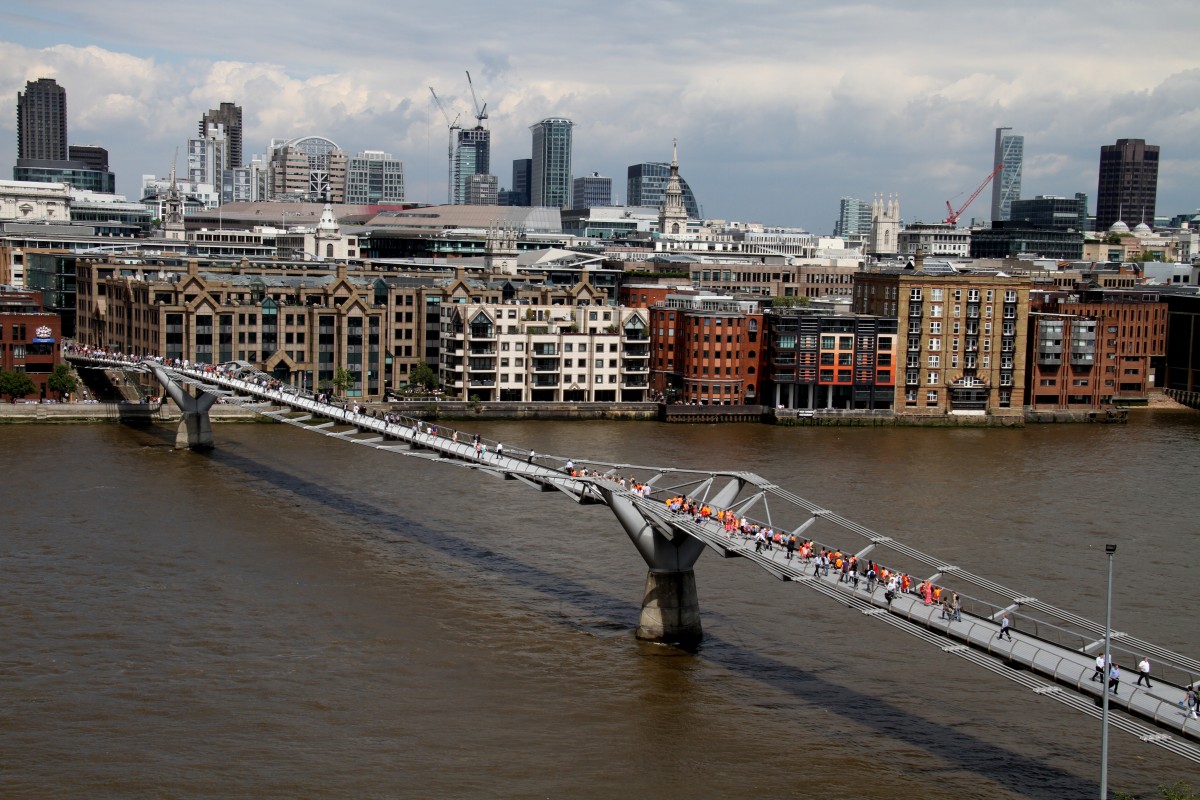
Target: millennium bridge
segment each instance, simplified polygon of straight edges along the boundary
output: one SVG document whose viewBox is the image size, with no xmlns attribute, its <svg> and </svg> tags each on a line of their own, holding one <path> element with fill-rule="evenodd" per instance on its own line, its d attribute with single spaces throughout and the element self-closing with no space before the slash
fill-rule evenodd
<svg viewBox="0 0 1200 800">
<path fill-rule="evenodd" d="M 1192 719 L 1183 703 L 1188 687 L 1200 688 L 1200 662 L 1120 631 L 1109 633 L 1111 660 L 1123 668 L 1127 680 L 1121 694 L 1107 692 L 1105 679 L 1092 680 L 1106 647 L 1106 626 L 981 577 L 853 522 L 753 473 L 578 460 L 520 449 L 399 414 L 382 415 L 286 385 L 243 361 L 220 365 L 192 365 L 92 351 L 66 353 L 76 367 L 152 374 L 181 411 L 176 448 L 207 449 L 215 446 L 208 413 L 215 402 L 236 405 L 273 420 L 358 445 L 497 475 L 543 492 L 558 492 L 579 504 L 607 505 L 648 565 L 637 637 L 650 641 L 691 647 L 702 639 L 701 611 L 693 566 L 703 552 L 747 560 L 775 579 L 792 582 L 860 612 L 864 619 L 888 625 L 1082 713 L 1099 718 L 1111 708 L 1109 725 L 1200 764 L 1200 721 Z M 664 501 L 680 496 L 780 532 L 813 541 L 815 550 L 838 551 L 926 581 L 960 597 L 960 613 L 949 615 L 917 594 L 886 592 L 880 583 L 817 568 L 818 559 L 803 559 L 778 546 L 763 548 L 715 520 L 673 510 Z M 1153 688 L 1133 685 L 1136 660 L 1144 655 L 1154 662 Z M 1011 638 L 998 636 L 1003 618 L 1009 619 Z M 621 477 L 637 475 L 645 489 L 640 491 Z"/>
</svg>

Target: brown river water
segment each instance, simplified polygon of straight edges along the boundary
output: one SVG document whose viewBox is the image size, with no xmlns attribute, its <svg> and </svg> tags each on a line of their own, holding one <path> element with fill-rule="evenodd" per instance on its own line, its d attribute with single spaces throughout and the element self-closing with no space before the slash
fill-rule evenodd
<svg viewBox="0 0 1200 800">
<path fill-rule="evenodd" d="M 358 447 L 280 425 L 217 425 L 217 449 L 208 455 L 174 451 L 172 429 L 93 425 L 0 427 L 5 476 L 0 485 L 0 798 L 772 798 L 1082 798 L 1098 796 L 1099 724 L 1092 719 L 790 583 L 779 582 L 744 561 L 702 556 L 696 570 L 706 638 L 698 653 L 684 654 L 634 641 L 645 566 L 609 511 L 468 470 Z M 1114 627 L 1196 658 L 1200 620 L 1194 477 L 1200 473 L 1200 414 L 1135 410 L 1128 425 L 1033 426 L 1018 430 L 781 428 L 756 425 L 668 426 L 656 423 L 482 423 L 462 426 L 519 447 L 576 458 L 754 471 L 857 522 L 987 577 L 1095 620 L 1104 620 L 1105 542 L 1117 542 Z M 1139 794 L 1183 778 L 1200 787 L 1198 766 L 1117 731 L 1110 738 L 1110 787 Z"/>
</svg>

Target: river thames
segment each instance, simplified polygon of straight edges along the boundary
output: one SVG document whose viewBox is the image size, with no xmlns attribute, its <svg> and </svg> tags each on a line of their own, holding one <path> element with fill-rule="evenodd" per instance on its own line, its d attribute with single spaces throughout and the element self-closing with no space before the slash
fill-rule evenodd
<svg viewBox="0 0 1200 800">
<path fill-rule="evenodd" d="M 1085 798 L 1098 796 L 1099 722 L 741 561 L 701 556 L 696 573 L 706 639 L 690 656 L 634 641 L 646 566 L 610 512 L 463 468 L 357 447 L 282 425 L 217 425 L 213 453 L 176 452 L 172 428 L 84 425 L 0 427 L 7 474 L 0 487 L 6 519 L 0 545 L 0 797 L 361 798 L 768 798 L 772 797 Z M 1117 542 L 1114 627 L 1196 658 L 1200 618 L 1192 483 L 1200 472 L 1200 414 L 1133 411 L 1127 425 L 1046 425 L 1018 429 L 798 428 L 617 422 L 463 423 L 458 427 L 541 453 L 638 464 L 751 470 L 858 523 L 1050 603 L 1103 622 L 1107 542 Z M 1183 779 L 1200 786 L 1196 765 L 1115 730 L 1110 738 L 1109 786 L 1136 794 Z"/>
</svg>

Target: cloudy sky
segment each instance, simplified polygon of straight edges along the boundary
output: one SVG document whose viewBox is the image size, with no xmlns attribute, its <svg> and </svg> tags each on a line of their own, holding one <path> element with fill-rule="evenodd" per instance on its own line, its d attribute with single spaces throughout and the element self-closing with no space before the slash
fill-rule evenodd
<svg viewBox="0 0 1200 800">
<path fill-rule="evenodd" d="M 11 99 L 0 119 L 0 163 L 6 171 L 16 158 L 15 100 L 27 80 L 53 76 L 68 92 L 69 142 L 107 146 L 121 193 L 138 197 L 142 173 L 167 174 L 176 146 L 183 150 L 204 111 L 228 100 L 243 105 L 246 155 L 264 152 L 270 138 L 322 134 L 349 151 L 384 150 L 405 161 L 408 199 L 436 203 L 445 199 L 447 129 L 427 87 L 471 123 L 473 110 L 464 70 L 470 71 L 493 133 L 493 171 L 509 186 L 512 159 L 530 156 L 530 124 L 551 115 L 575 121 L 574 173 L 612 176 L 616 198 L 624 200 L 627 165 L 670 158 L 672 139 L 678 139 L 681 169 L 709 217 L 831 231 L 841 197 L 898 192 L 905 220 L 939 221 L 948 198 L 959 206 L 990 171 L 995 126 L 1010 126 L 1026 137 L 1023 195 L 1087 193 L 1094 203 L 1099 146 L 1129 136 L 1162 146 L 1158 214 L 1200 209 L 1200 61 L 1196 54 L 1200 21 L 1191 2 L 1168 0 L 1144 5 L 1097 0 L 1014 0 L 988 5 L 961 0 L 810 2 L 806 0 L 621 0 L 543 3 L 460 0 L 450 3 L 208 0 L 204 3 L 148 3 L 143 0 L 35 0 L 0 8 L 0 88 Z M 964 217 L 988 215 L 986 191 Z"/>
</svg>

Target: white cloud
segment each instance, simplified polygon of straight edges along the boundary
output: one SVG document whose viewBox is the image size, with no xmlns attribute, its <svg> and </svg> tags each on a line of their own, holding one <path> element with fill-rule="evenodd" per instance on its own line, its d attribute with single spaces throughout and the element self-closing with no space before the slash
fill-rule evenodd
<svg viewBox="0 0 1200 800">
<path fill-rule="evenodd" d="M 444 11 L 409 2 L 370 4 L 344 12 L 310 1 L 146 6 L 126 0 L 98 5 L 68 0 L 18 15 L 0 13 L 0 29 L 9 40 L 0 50 L 0 89 L 13 98 L 29 78 L 55 76 L 68 90 L 71 140 L 108 146 L 121 190 L 132 193 L 142 172 L 164 172 L 204 111 L 226 100 L 245 107 L 246 153 L 262 152 L 270 138 L 323 134 L 351 151 L 380 148 L 405 160 L 410 198 L 435 202 L 444 197 L 446 127 L 427 90 L 432 85 L 464 123 L 474 122 L 464 70 L 470 69 L 493 132 L 493 170 L 507 186 L 511 159 L 529 155 L 529 124 L 552 114 L 575 120 L 575 172 L 609 174 L 622 198 L 627 164 L 669 158 L 671 139 L 679 138 L 682 168 L 709 215 L 829 229 L 843 194 L 869 198 L 876 191 L 899 191 L 906 219 L 940 219 L 946 198 L 969 194 L 990 169 L 993 128 L 1007 124 L 1026 136 L 1025 195 L 1094 193 L 1099 146 L 1121 137 L 1142 137 L 1163 147 L 1160 208 L 1168 213 L 1196 208 L 1196 163 L 1190 156 L 1200 119 L 1200 76 L 1191 54 L 1197 26 L 1189 6 L 1174 0 L 1157 5 L 1152 44 L 1112 20 L 1130 12 L 1120 4 L 1012 2 L 987 9 L 939 0 L 919 4 L 614 0 L 604 5 L 559 2 L 525 15 L 486 0 L 459 0 L 451 26 Z M 0 164 L 16 156 L 13 111 L 0 117 Z"/>
</svg>

